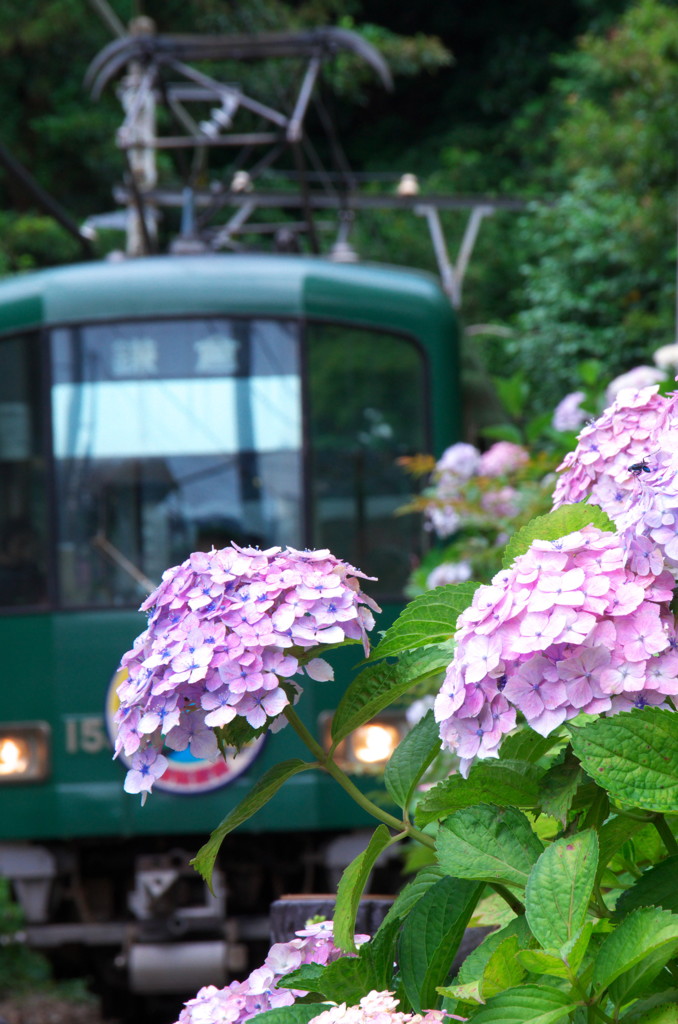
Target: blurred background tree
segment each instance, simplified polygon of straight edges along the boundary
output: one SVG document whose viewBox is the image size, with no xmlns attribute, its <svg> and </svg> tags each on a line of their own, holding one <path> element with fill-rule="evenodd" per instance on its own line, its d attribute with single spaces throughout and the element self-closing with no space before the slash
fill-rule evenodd
<svg viewBox="0 0 678 1024">
<path fill-rule="evenodd" d="M 357 30 L 385 54 L 395 74 L 395 93 L 380 92 L 370 73 L 343 57 L 329 69 L 325 85 L 353 168 L 359 171 L 415 172 L 424 192 L 518 197 L 530 204 L 524 215 L 499 211 L 484 222 L 464 288 L 463 320 L 474 327 L 467 346 L 494 374 L 524 377 L 526 402 L 534 412 L 552 405 L 573 386 L 578 361 L 597 356 L 610 376 L 646 358 L 648 351 L 675 338 L 675 263 L 677 151 L 674 126 L 678 81 L 678 6 L 672 0 L 523 0 L 516 6 L 497 0 L 396 5 L 384 0 L 108 0 L 121 24 L 142 13 L 154 18 L 160 32 L 250 32 L 333 24 Z M 0 140 L 78 220 L 113 208 L 112 187 L 121 177 L 123 159 L 112 143 L 121 112 L 112 88 L 95 104 L 84 92 L 83 77 L 90 60 L 113 36 L 89 0 L 7 0 L 0 10 Z M 26 190 L 2 173 L 0 183 L 0 274 L 73 259 L 79 255 L 71 238 L 40 211 Z M 413 216 L 378 214 L 365 219 L 352 240 L 363 257 L 436 270 L 424 222 Z M 289 88 L 288 71 L 281 61 L 264 72 L 257 66 L 258 87 L 279 98 Z M 452 255 L 463 234 L 465 216 L 450 212 L 443 217 Z M 245 79 L 252 69 L 232 66 L 223 73 Z"/>
</svg>

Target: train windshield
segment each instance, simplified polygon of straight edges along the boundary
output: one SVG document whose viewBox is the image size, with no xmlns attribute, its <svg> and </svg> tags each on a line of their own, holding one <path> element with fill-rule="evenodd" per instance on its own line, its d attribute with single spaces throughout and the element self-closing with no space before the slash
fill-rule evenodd
<svg viewBox="0 0 678 1024">
<path fill-rule="evenodd" d="M 57 495 L 58 571 L 61 603 L 68 605 L 128 605 L 161 579 L 164 569 L 183 560 L 191 550 L 208 550 L 233 541 L 263 546 L 302 543 L 302 431 L 298 325 L 281 321 L 212 319 L 99 325 L 59 329 L 52 333 L 52 426 Z"/>
<path fill-rule="evenodd" d="M 0 607 L 59 605 L 67 607 L 136 607 L 168 567 L 184 560 L 190 552 L 229 544 L 327 548 L 378 579 L 370 591 L 383 598 L 401 594 L 421 539 L 418 516 L 397 516 L 412 486 L 397 458 L 429 449 L 424 354 L 411 339 L 361 327 L 290 320 L 209 318 L 65 326 L 51 330 L 45 349 L 36 333 L 0 339 Z"/>
</svg>

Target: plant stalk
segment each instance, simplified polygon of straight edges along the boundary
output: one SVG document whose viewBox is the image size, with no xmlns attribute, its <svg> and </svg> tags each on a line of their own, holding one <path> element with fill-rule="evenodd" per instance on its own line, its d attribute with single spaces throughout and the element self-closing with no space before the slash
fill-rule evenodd
<svg viewBox="0 0 678 1024">
<path fill-rule="evenodd" d="M 312 735 L 291 706 L 287 706 L 283 712 L 291 726 L 313 755 L 319 764 L 352 798 L 356 803 L 379 821 L 401 833 L 405 834 L 431 849 L 435 849 L 435 843 L 433 838 L 415 827 L 407 821 L 399 819 L 385 811 L 363 794 L 347 775 L 334 761 Z"/>
<path fill-rule="evenodd" d="M 663 814 L 658 813 L 652 817 L 652 823 L 657 831 L 667 851 L 670 856 L 678 854 L 678 843 L 673 833 L 669 827 Z"/>
</svg>

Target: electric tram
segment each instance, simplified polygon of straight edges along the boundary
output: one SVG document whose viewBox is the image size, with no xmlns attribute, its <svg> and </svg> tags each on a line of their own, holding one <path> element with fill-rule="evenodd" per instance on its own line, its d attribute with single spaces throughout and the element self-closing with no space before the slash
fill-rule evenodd
<svg viewBox="0 0 678 1024">
<path fill-rule="evenodd" d="M 366 824 L 330 778 L 304 772 L 224 844 L 215 895 L 208 892 L 187 863 L 208 834 L 272 764 L 302 754 L 289 730 L 258 740 L 240 754 L 212 765 L 178 753 L 144 807 L 122 789 L 126 765 L 112 758 L 111 730 L 119 659 L 145 625 L 138 606 L 166 569 L 194 551 L 236 543 L 326 548 L 377 578 L 368 590 L 385 608 L 381 629 L 396 612 L 422 540 L 416 519 L 395 514 L 412 488 L 397 459 L 423 451 L 438 452 L 460 436 L 456 320 L 450 301 L 432 276 L 412 270 L 298 254 L 195 251 L 85 263 L 27 274 L 0 282 L 0 638 L 4 697 L 0 714 L 0 873 L 10 878 L 25 914 L 27 940 L 40 949 L 90 962 L 141 995 L 172 991 L 189 995 L 203 982 L 218 983 L 246 968 L 246 944 L 265 937 L 265 909 L 281 892 L 322 888 L 329 839 Z M 307 686 L 298 711 L 317 735 L 345 687 L 355 655 L 337 663 L 336 682 Z M 348 742 L 346 761 L 359 774 L 398 738 L 398 723 L 376 722 Z"/>
</svg>

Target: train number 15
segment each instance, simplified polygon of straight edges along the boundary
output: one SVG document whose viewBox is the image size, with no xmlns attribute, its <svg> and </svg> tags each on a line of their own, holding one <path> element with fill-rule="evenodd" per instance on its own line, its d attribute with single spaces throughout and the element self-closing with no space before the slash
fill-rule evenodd
<svg viewBox="0 0 678 1024">
<path fill-rule="evenodd" d="M 65 719 L 65 740 L 66 752 L 70 754 L 84 753 L 96 754 L 112 747 L 106 731 L 104 720 L 102 716 L 94 716 L 78 717 L 69 717 Z"/>
</svg>

